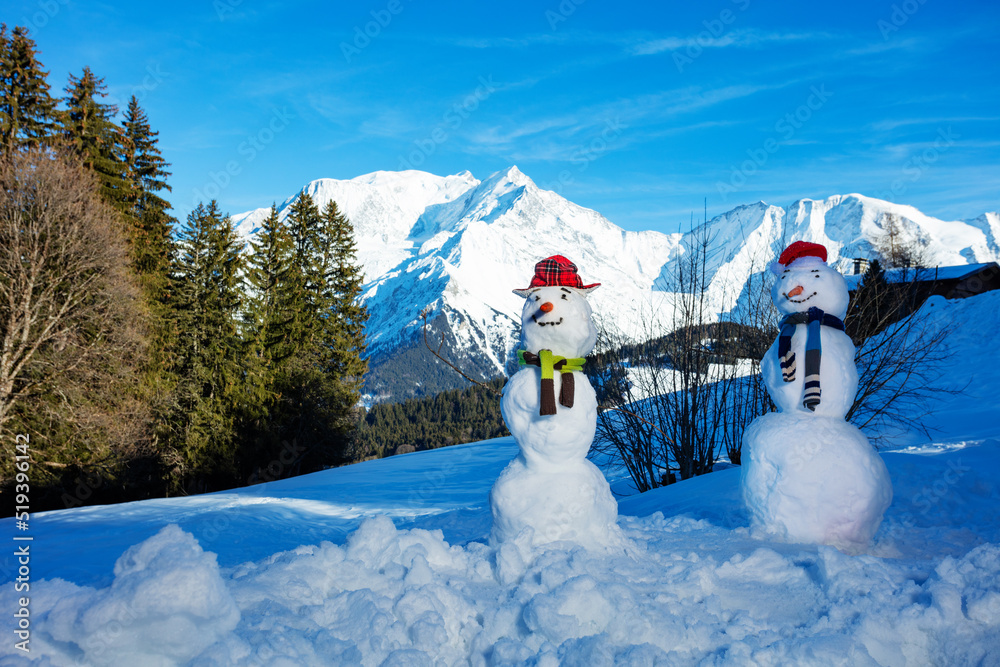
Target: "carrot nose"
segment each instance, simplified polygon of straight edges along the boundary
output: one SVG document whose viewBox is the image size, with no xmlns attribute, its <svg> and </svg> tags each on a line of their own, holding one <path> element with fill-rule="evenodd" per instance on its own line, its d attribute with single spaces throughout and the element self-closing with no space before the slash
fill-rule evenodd
<svg viewBox="0 0 1000 667">
<path fill-rule="evenodd" d="M 803 286 L 797 286 L 785 294 L 788 297 L 793 297 L 797 296 L 803 292 Z"/>
<path fill-rule="evenodd" d="M 555 306 L 550 302 L 546 302 L 540 305 L 540 309 L 542 312 L 547 313 L 551 312 Z"/>
</svg>

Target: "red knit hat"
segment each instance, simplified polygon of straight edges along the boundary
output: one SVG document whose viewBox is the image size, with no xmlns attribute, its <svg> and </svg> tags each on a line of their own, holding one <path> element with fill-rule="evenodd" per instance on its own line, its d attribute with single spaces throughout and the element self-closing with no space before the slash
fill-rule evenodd
<svg viewBox="0 0 1000 667">
<path fill-rule="evenodd" d="M 556 286 L 573 288 L 586 293 L 598 287 L 601 283 L 596 283 L 589 285 L 584 285 L 578 274 L 576 265 L 566 258 L 560 255 L 555 255 L 539 261 L 535 266 L 535 273 L 528 288 L 512 290 L 520 296 L 526 297 L 533 288 Z"/>
<path fill-rule="evenodd" d="M 781 254 L 778 260 L 779 264 L 786 266 L 798 259 L 805 257 L 817 257 L 826 263 L 827 259 L 827 250 L 823 245 L 815 243 L 803 241 L 796 241 L 787 247 Z"/>
</svg>

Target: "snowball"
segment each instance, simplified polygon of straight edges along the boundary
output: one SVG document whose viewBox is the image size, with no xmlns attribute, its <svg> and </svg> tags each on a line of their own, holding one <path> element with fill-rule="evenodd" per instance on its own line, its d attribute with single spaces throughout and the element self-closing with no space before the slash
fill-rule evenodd
<svg viewBox="0 0 1000 667">
<path fill-rule="evenodd" d="M 624 541 L 617 524 L 617 504 L 603 475 L 591 462 L 585 459 L 565 463 L 561 466 L 547 470 L 532 470 L 520 455 L 501 474 L 491 492 L 490 503 L 493 510 L 493 524 L 491 539 L 495 544 L 513 540 L 525 530 L 530 530 L 529 545 L 534 546 L 562 540 L 567 540 L 592 549 L 619 548 L 624 547 Z"/>
<path fill-rule="evenodd" d="M 541 287 L 531 291 L 525 300 L 522 312 L 521 340 L 523 348 L 535 354 L 542 349 L 548 349 L 561 356 L 572 358 L 583 357 L 593 349 L 597 338 L 597 331 L 592 319 L 592 310 L 583 293 L 574 289 L 565 287 Z"/>
<path fill-rule="evenodd" d="M 574 373 L 575 397 L 574 406 L 568 409 L 558 404 L 556 415 L 540 415 L 540 368 L 527 367 L 515 374 L 504 387 L 501 402 L 501 413 L 506 424 L 517 442 L 526 464 L 533 469 L 546 470 L 555 470 L 568 461 L 578 462 L 586 457 L 596 432 L 597 404 L 596 394 L 585 375 Z M 561 373 L 554 377 L 555 394 L 558 398 L 562 382 Z"/>
<path fill-rule="evenodd" d="M 838 418 L 822 417 L 806 414 L 772 413 L 756 419 L 743 434 L 742 490 L 754 529 L 774 534 L 787 541 L 827 544 L 849 551 L 863 550 L 869 545 L 892 499 L 892 487 L 885 464 L 859 429 Z"/>
<path fill-rule="evenodd" d="M 810 256 L 801 258 L 776 271 L 777 279 L 772 287 L 771 295 L 774 305 L 782 315 L 805 312 L 814 306 L 842 320 L 846 317 L 849 300 L 849 294 L 846 282 L 842 275 L 819 258 Z M 802 288 L 799 293 L 790 295 L 798 288 Z"/>
<path fill-rule="evenodd" d="M 784 382 L 779 361 L 777 338 L 761 360 L 761 374 L 768 392 L 779 411 L 787 413 L 799 412 L 843 419 L 854 402 L 858 383 L 858 373 L 854 360 L 855 348 L 849 336 L 838 330 L 824 326 L 820 329 L 821 350 L 820 377 L 820 402 L 812 412 L 803 405 L 804 392 L 807 326 L 796 326 L 791 341 L 791 352 L 795 355 L 796 369 L 794 381 Z"/>
</svg>

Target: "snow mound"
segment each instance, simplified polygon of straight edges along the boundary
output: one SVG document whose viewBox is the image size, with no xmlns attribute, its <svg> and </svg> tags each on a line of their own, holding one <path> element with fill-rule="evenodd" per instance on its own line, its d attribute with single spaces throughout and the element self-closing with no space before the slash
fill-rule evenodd
<svg viewBox="0 0 1000 667">
<path fill-rule="evenodd" d="M 220 574 L 215 554 L 204 552 L 193 537 L 175 525 L 168 525 L 156 535 L 126 551 L 115 565 L 113 585 L 100 590 L 77 586 L 58 579 L 33 587 L 31 611 L 42 627 L 33 636 L 33 653 L 49 656 L 54 664 L 133 665 L 170 665 L 187 663 L 233 631 L 240 621 L 240 612 Z"/>
</svg>

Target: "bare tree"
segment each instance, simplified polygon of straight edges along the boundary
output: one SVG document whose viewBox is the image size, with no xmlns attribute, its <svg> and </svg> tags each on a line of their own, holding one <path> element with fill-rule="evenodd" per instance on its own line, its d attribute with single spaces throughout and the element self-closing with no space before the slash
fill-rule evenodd
<svg viewBox="0 0 1000 667">
<path fill-rule="evenodd" d="M 642 492 L 671 482 L 677 476 L 683 479 L 710 472 L 723 450 L 738 464 L 743 429 L 751 420 L 771 407 L 759 375 L 759 358 L 767 347 L 774 316 L 770 311 L 758 311 L 765 295 L 760 271 L 743 287 L 745 294 L 728 293 L 718 297 L 720 287 L 709 289 L 713 281 L 726 279 L 724 275 L 710 275 L 714 239 L 705 225 L 692 234 L 665 288 L 669 293 L 669 304 L 662 311 L 641 316 L 642 330 L 631 338 L 604 330 L 590 371 L 602 407 L 594 449 L 626 468 L 637 490 Z M 740 307 L 720 315 L 737 302 Z"/>
<path fill-rule="evenodd" d="M 895 429 L 916 430 L 929 435 L 921 417 L 928 415 L 934 402 L 944 396 L 959 394 L 965 388 L 945 381 L 947 362 L 951 355 L 947 342 L 947 329 L 932 320 L 926 311 L 918 309 L 916 289 L 910 282 L 888 284 L 876 260 L 869 268 L 862 283 L 854 294 L 845 325 L 857 348 L 855 361 L 859 374 L 859 384 L 855 400 L 847 415 L 847 419 L 866 432 L 869 438 L 877 445 L 885 433 Z"/>
<path fill-rule="evenodd" d="M 0 163 L 0 433 L 9 428 L 20 404 L 44 398 L 43 404 L 76 403 L 81 409 L 60 415 L 63 423 L 52 423 L 52 430 L 101 428 L 105 433 L 121 432 L 123 444 L 135 436 L 134 432 L 123 432 L 133 412 L 145 412 L 140 401 L 121 400 L 122 413 L 111 415 L 85 400 L 131 373 L 143 349 L 142 312 L 139 292 L 128 271 L 129 256 L 118 216 L 98 198 L 95 180 L 78 166 L 47 152 L 22 152 L 5 156 Z M 72 449 L 72 438 L 63 438 L 62 445 Z M 66 457 L 52 456 L 52 466 L 60 458 L 74 459 L 69 452 Z M 35 415 L 35 422 L 44 421 L 45 415 Z M 70 417 L 76 424 L 64 423 Z"/>
<path fill-rule="evenodd" d="M 929 254 L 916 229 L 908 230 L 899 216 L 892 212 L 883 214 L 881 225 L 881 233 L 873 240 L 873 246 L 888 268 L 906 268 L 927 266 L 929 261 Z"/>
<path fill-rule="evenodd" d="M 737 465 L 741 464 L 743 432 L 754 419 L 775 409 L 768 393 L 760 369 L 760 361 L 778 333 L 778 317 L 770 296 L 767 270 L 751 271 L 751 273 L 733 308 L 722 320 L 730 324 L 731 337 L 724 348 L 722 360 L 730 366 L 723 380 L 731 385 L 729 400 L 719 407 L 723 413 L 721 443 L 730 462 Z M 765 263 L 755 258 L 753 265 L 763 267 Z"/>
</svg>

